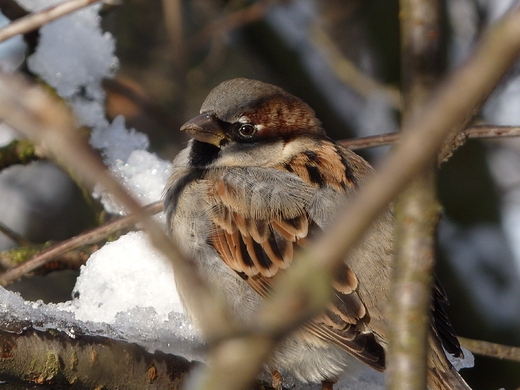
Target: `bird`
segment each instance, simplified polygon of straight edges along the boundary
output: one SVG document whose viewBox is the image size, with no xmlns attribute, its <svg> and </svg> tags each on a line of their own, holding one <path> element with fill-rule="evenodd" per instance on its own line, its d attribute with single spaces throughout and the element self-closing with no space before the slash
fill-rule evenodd
<svg viewBox="0 0 520 390">
<path fill-rule="evenodd" d="M 272 84 L 244 78 L 237 78 L 222 82 L 209 92 L 200 109 L 200 113 L 180 127 L 192 138 L 173 161 L 172 173 L 166 184 L 164 200 L 168 234 L 176 241 L 185 255 L 195 260 L 202 276 L 210 286 L 221 293 L 236 321 L 246 324 L 257 312 L 269 295 L 275 280 L 290 269 L 294 259 L 318 235 L 325 231 L 340 208 L 344 207 L 375 170 L 362 157 L 329 138 L 312 108 L 301 99 Z M 394 220 L 390 206 L 373 224 L 362 240 L 336 270 L 332 280 L 333 297 L 324 311 L 280 343 L 266 364 L 266 368 L 273 376 L 273 386 L 281 390 L 281 377 L 288 373 L 303 382 L 321 383 L 322 389 L 332 389 L 339 376 L 364 364 L 378 371 L 386 370 L 387 320 L 385 311 L 390 289 L 394 252 Z M 462 356 L 461 348 L 444 309 L 447 297 L 437 280 L 432 288 L 430 350 L 428 358 L 428 388 L 433 389 L 470 389 L 447 359 L 444 350 L 456 356 Z M 200 316 L 187 285 L 181 278 L 174 277 L 183 306 L 197 328 Z"/>
</svg>

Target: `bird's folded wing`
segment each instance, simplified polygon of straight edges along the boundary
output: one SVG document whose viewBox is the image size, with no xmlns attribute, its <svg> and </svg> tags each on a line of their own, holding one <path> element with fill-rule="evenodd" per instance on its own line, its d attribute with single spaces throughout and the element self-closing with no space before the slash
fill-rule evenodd
<svg viewBox="0 0 520 390">
<path fill-rule="evenodd" d="M 210 242 L 220 255 L 223 261 L 247 282 L 252 289 L 265 298 L 269 295 L 274 279 L 292 264 L 297 249 L 303 247 L 313 234 L 320 230 L 316 223 L 310 218 L 306 208 L 312 199 L 315 189 L 307 186 L 302 182 L 287 175 L 285 185 L 293 190 L 282 194 L 273 192 L 279 186 L 265 186 L 264 180 L 254 180 L 248 177 L 239 177 L 241 173 L 240 169 L 235 169 L 209 186 L 212 203 L 212 224 Z M 342 265 L 336 274 L 333 284 L 334 297 L 325 312 L 306 326 L 309 331 L 320 338 L 335 343 L 374 368 L 380 370 L 384 369 L 384 350 L 367 326 L 370 320 L 369 313 L 357 294 L 358 280 L 353 271 L 346 265 Z"/>
</svg>

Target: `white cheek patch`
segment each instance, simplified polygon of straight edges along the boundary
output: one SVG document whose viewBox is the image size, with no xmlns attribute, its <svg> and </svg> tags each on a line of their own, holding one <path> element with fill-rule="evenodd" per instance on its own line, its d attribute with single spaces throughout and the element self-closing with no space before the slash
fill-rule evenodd
<svg viewBox="0 0 520 390">
<path fill-rule="evenodd" d="M 300 142 L 292 141 L 294 142 L 289 142 L 285 144 L 281 152 L 281 160 L 288 161 L 294 156 L 302 151 L 306 149 Z"/>
<path fill-rule="evenodd" d="M 233 166 L 257 166 L 267 167 L 279 164 L 284 159 L 283 146 L 283 142 L 278 142 L 278 143 L 266 145 L 265 146 L 259 145 L 252 148 L 246 148 L 242 150 L 238 149 L 231 150 L 224 148 L 219 158 L 211 164 L 216 167 Z"/>
</svg>

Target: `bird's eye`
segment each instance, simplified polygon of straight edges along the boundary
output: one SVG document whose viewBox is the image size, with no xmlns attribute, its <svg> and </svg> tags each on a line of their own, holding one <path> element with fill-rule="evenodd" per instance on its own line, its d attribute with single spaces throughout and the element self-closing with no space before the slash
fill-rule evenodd
<svg viewBox="0 0 520 390">
<path fill-rule="evenodd" d="M 249 137 L 253 136 L 256 132 L 257 131 L 254 125 L 250 124 L 242 124 L 238 130 L 238 132 L 241 136 L 249 138 Z"/>
</svg>

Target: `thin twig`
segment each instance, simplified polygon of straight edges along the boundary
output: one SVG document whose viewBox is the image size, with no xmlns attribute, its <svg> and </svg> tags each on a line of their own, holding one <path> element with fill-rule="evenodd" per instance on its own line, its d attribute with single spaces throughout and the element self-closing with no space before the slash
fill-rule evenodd
<svg viewBox="0 0 520 390">
<path fill-rule="evenodd" d="M 18 164 L 28 164 L 29 162 L 45 158 L 45 154 L 43 148 L 29 140 L 25 139 L 17 139 L 4 146 L 0 147 L 0 170 L 4 169 L 10 166 Z"/>
<path fill-rule="evenodd" d="M 506 126 L 482 125 L 469 127 L 461 132 L 459 134 L 456 138 L 456 148 L 460 147 L 468 139 L 490 139 L 508 137 L 520 137 L 520 126 Z M 399 141 L 400 137 L 399 132 L 393 132 L 379 135 L 340 140 L 338 142 L 349 149 L 354 150 L 390 145 Z"/>
<path fill-rule="evenodd" d="M 84 245 L 76 249 L 73 249 L 48 261 L 41 267 L 30 273 L 44 275 L 51 272 L 66 269 L 72 269 L 76 270 L 87 261 L 92 254 L 99 249 L 100 244 L 94 244 L 90 245 Z M 22 263 L 27 261 L 33 257 L 38 255 L 43 251 L 49 248 L 52 244 L 52 241 L 44 244 L 34 244 L 27 246 L 20 246 L 15 248 L 0 252 L 0 266 L 5 270 L 14 268 Z"/>
<path fill-rule="evenodd" d="M 516 347 L 510 346 L 494 343 L 478 340 L 470 339 L 462 337 L 458 337 L 460 344 L 467 349 L 476 354 L 495 358 L 499 359 L 503 359 L 513 361 L 520 362 L 520 347 Z"/>
<path fill-rule="evenodd" d="M 75 11 L 101 1 L 102 0 L 68 0 L 58 4 L 28 15 L 10 23 L 6 26 L 0 29 L 0 43 L 10 38 L 19 34 L 25 34 L 51 21 L 71 13 Z"/>
<path fill-rule="evenodd" d="M 479 125 L 477 126 L 473 126 L 468 128 L 461 133 L 470 138 L 491 138 L 512 137 L 516 137 L 520 136 L 520 126 L 507 126 L 485 125 Z"/>
<path fill-rule="evenodd" d="M 172 59 L 174 70 L 177 91 L 185 91 L 187 86 L 186 71 L 187 62 L 188 62 L 186 41 L 184 38 L 182 4 L 182 0 L 163 0 L 162 3 L 165 24 L 171 47 Z M 178 99 L 176 99 L 177 113 L 180 117 L 184 117 L 185 105 L 185 99 L 180 98 L 184 94 L 177 94 Z"/>
<path fill-rule="evenodd" d="M 8 227 L 2 223 L 0 221 L 0 232 L 20 246 L 25 245 L 30 245 L 31 243 L 22 236 Z"/>
<path fill-rule="evenodd" d="M 398 141 L 401 135 L 397 132 L 393 133 L 389 133 L 372 136 L 361 137 L 353 139 L 346 139 L 337 141 L 343 146 L 352 150 L 356 150 L 375 147 L 383 146 L 392 144 Z"/>
<path fill-rule="evenodd" d="M 454 139 L 452 152 L 461 146 L 469 139 L 493 139 L 505 137 L 516 137 L 520 136 L 520 126 L 507 126 L 485 125 L 477 125 L 479 126 L 474 126 L 460 132 Z"/>
<path fill-rule="evenodd" d="M 4 286 L 8 285 L 26 274 L 42 266 L 69 251 L 84 245 L 95 243 L 104 240 L 109 235 L 121 229 L 135 224 L 138 220 L 138 216 L 132 214 L 121 218 L 81 234 L 70 239 L 55 245 L 45 250 L 23 263 L 0 274 L 0 285 Z M 162 211 L 163 207 L 162 201 L 158 201 L 147 206 L 143 209 L 148 214 L 152 215 Z"/>
</svg>

